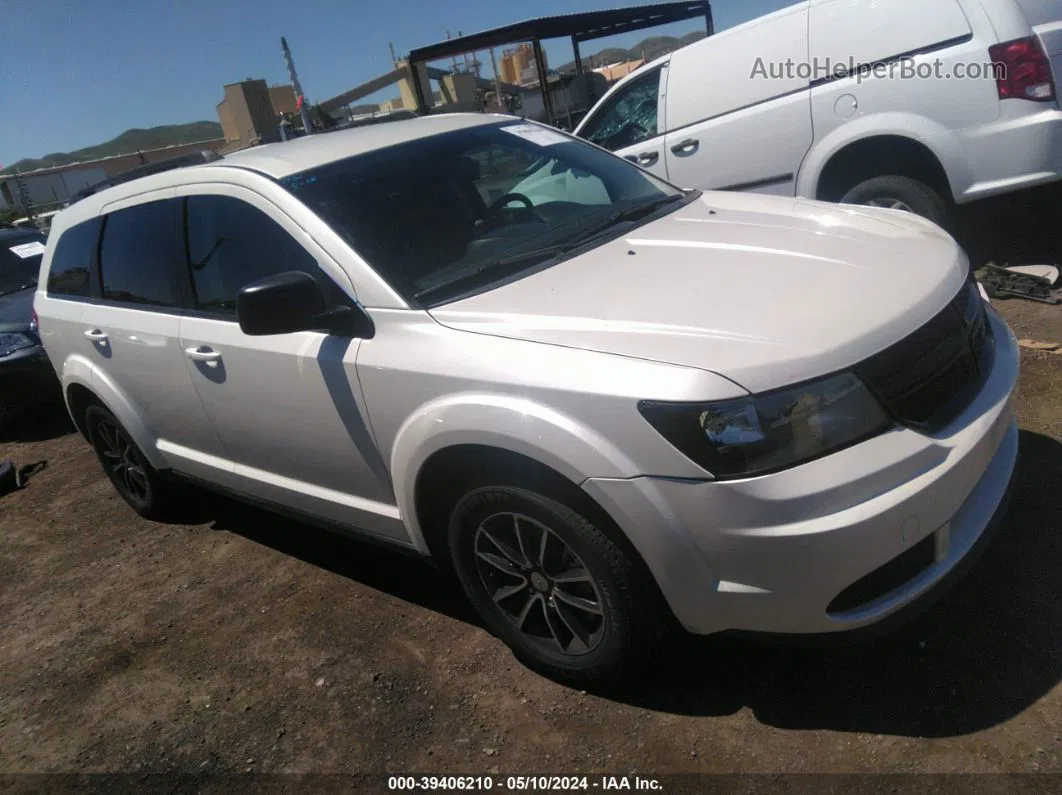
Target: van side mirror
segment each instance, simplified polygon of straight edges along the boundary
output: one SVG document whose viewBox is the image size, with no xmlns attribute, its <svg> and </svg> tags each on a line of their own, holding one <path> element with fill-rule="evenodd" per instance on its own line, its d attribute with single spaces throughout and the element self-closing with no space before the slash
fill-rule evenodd
<svg viewBox="0 0 1062 795">
<path fill-rule="evenodd" d="M 356 306 L 329 306 L 321 287 L 313 277 L 301 271 L 289 271 L 273 275 L 244 286 L 237 295 L 237 319 L 243 332 L 250 336 L 262 336 L 284 334 L 302 331 L 318 331 L 363 338 L 373 337 L 373 323 L 364 310 Z"/>
</svg>

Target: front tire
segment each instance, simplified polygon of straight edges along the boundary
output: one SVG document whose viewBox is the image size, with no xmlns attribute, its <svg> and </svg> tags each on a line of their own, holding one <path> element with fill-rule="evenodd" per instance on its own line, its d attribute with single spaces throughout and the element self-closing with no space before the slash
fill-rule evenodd
<svg viewBox="0 0 1062 795">
<path fill-rule="evenodd" d="M 865 181 L 851 188 L 841 199 L 841 203 L 863 205 L 908 211 L 923 217 L 941 226 L 947 225 L 948 217 L 948 204 L 940 194 L 928 185 L 912 178 L 899 176 L 880 176 Z"/>
<path fill-rule="evenodd" d="M 120 496 L 142 517 L 154 520 L 162 519 L 167 513 L 169 493 L 167 487 L 125 429 L 113 414 L 102 406 L 92 405 L 85 411 L 85 426 L 88 438 L 93 447 L 105 473 Z"/>
<path fill-rule="evenodd" d="M 490 486 L 471 491 L 458 502 L 449 525 L 449 548 L 456 573 L 468 597 L 488 629 L 507 644 L 525 665 L 551 678 L 571 684 L 589 684 L 598 681 L 620 679 L 639 669 L 648 658 L 669 623 L 662 611 L 660 595 L 648 575 L 623 549 L 591 522 L 564 503 L 543 495 L 510 486 Z"/>
</svg>

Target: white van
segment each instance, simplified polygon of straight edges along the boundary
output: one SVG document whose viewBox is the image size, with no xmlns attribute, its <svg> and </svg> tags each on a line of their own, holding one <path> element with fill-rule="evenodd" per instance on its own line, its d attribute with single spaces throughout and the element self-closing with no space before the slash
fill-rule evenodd
<svg viewBox="0 0 1062 795">
<path fill-rule="evenodd" d="M 941 223 L 952 205 L 1062 179 L 1062 117 L 1056 87 L 1062 72 L 1062 0 L 807 0 L 682 48 L 643 67 L 612 87 L 574 132 L 683 187 L 751 191 L 906 209 Z"/>
</svg>

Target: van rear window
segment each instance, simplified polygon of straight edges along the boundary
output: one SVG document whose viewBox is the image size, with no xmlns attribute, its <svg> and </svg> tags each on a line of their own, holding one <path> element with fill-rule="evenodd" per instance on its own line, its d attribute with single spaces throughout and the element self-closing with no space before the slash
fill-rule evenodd
<svg viewBox="0 0 1062 795">
<path fill-rule="evenodd" d="M 71 227 L 59 237 L 48 273 L 47 292 L 51 295 L 90 297 L 95 291 L 95 268 L 96 248 L 99 237 L 100 219 L 94 218 Z"/>
</svg>

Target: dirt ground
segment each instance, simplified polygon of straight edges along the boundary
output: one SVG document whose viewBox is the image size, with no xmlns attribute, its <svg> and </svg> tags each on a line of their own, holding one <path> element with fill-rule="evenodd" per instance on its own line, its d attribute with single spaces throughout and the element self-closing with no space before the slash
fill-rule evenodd
<svg viewBox="0 0 1062 795">
<path fill-rule="evenodd" d="M 115 495 L 85 441 L 61 418 L 37 418 L 0 436 L 0 457 L 48 463 L 27 488 L 0 500 L 0 772 L 360 773 L 382 783 L 386 774 L 759 772 L 763 773 L 1062 773 L 1062 356 L 1025 351 L 1018 409 L 1022 431 L 1020 482 L 1002 532 L 972 572 L 933 610 L 884 640 L 855 648 L 813 649 L 724 638 L 687 638 L 662 655 L 646 680 L 621 692 L 597 695 L 567 689 L 530 673 L 477 624 L 453 582 L 423 563 L 197 491 L 182 523 L 158 524 L 141 520 Z M 1062 309 L 1011 300 L 998 306 L 1025 336 L 1062 342 Z M 14 777 L 5 786 L 25 790 L 32 780 Z"/>
</svg>

